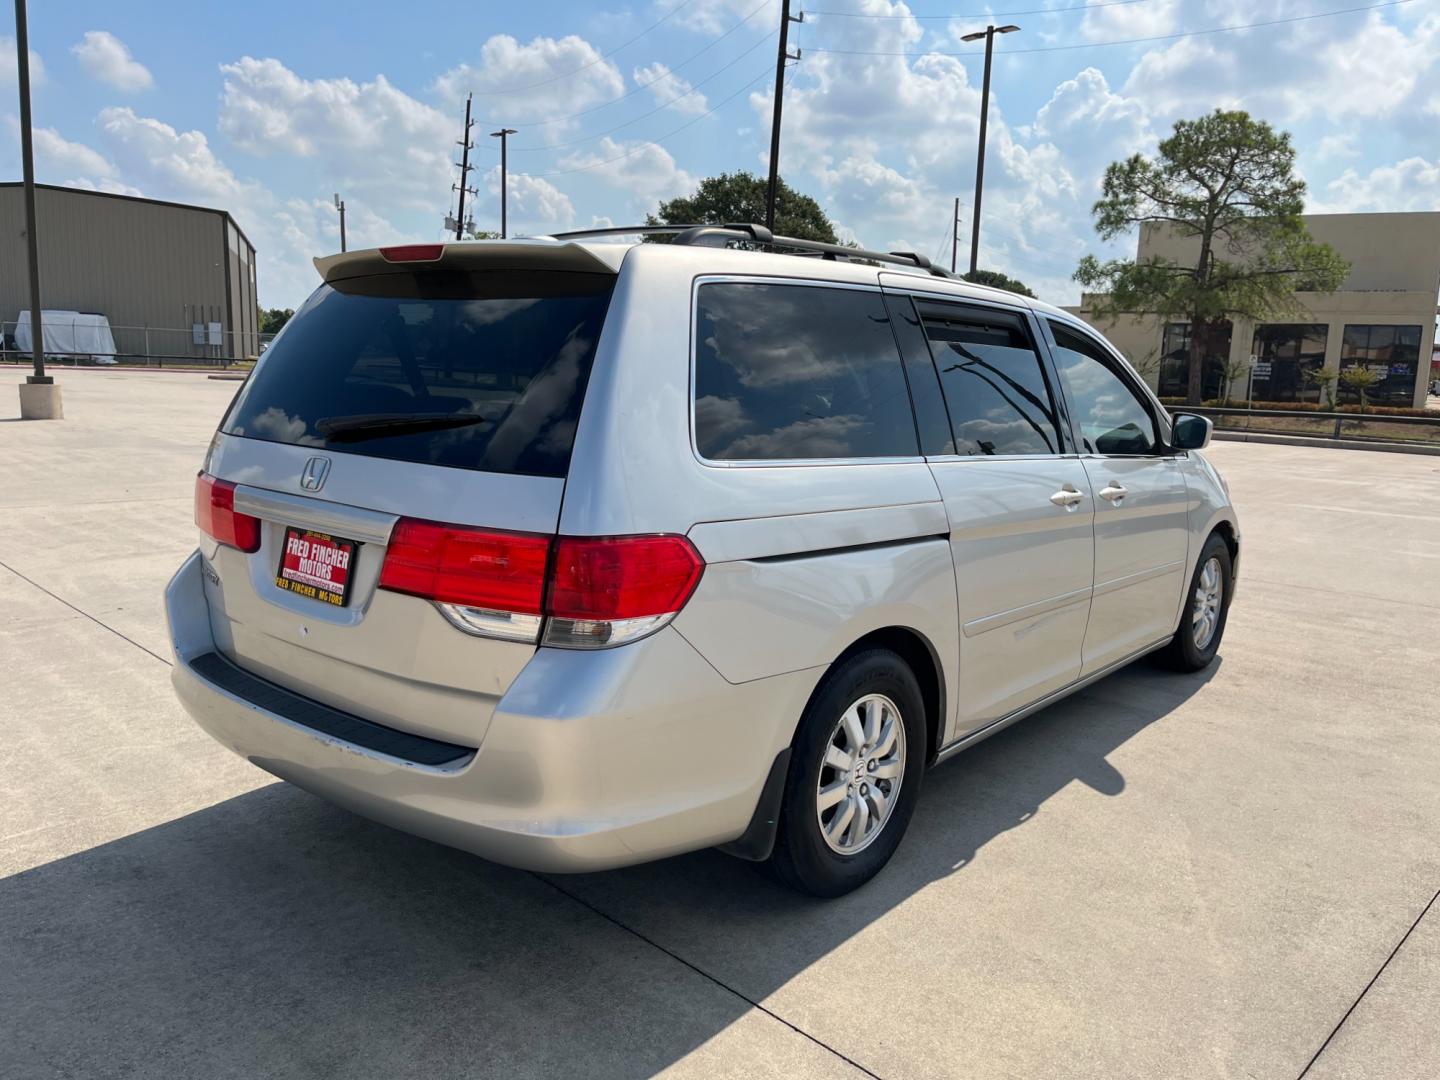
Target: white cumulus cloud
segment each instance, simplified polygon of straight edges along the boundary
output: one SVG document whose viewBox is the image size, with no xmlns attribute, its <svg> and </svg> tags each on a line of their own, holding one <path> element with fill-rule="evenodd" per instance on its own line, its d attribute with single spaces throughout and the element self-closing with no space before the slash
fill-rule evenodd
<svg viewBox="0 0 1440 1080">
<path fill-rule="evenodd" d="M 436 78 L 435 90 L 453 106 L 461 106 L 468 92 L 476 96 L 475 114 L 478 127 L 518 126 L 569 115 L 624 95 L 625 81 L 619 69 L 586 40 L 574 34 L 561 38 L 537 37 L 526 45 L 508 34 L 498 34 L 483 43 L 477 63 L 462 63 Z M 454 121 L 457 133 L 461 117 L 457 111 Z"/>
<path fill-rule="evenodd" d="M 653 142 L 622 142 L 605 136 L 593 150 L 562 157 L 557 164 L 560 171 L 591 178 L 630 196 L 628 207 L 634 220 L 641 221 L 645 212 L 653 212 L 657 202 L 693 192 L 700 182 L 698 177 L 679 166 L 673 155 L 663 147 Z"/>
<path fill-rule="evenodd" d="M 152 74 L 144 65 L 134 59 L 128 47 L 114 35 L 104 30 L 93 30 L 85 33 L 81 41 L 71 47 L 71 53 L 75 55 L 83 69 L 92 77 L 116 89 L 126 92 L 135 92 L 147 89 L 154 84 Z"/>
<path fill-rule="evenodd" d="M 0 34 L 0 83 L 7 94 L 13 92 L 12 88 L 18 79 L 17 44 L 15 37 Z M 44 83 L 46 79 L 45 66 L 41 57 L 34 49 L 28 50 L 30 76 L 32 86 L 38 86 Z"/>
<path fill-rule="evenodd" d="M 381 74 L 370 81 L 304 78 L 277 60 L 246 57 L 220 67 L 224 76 L 218 130 L 242 150 L 262 157 L 286 155 L 302 158 L 324 157 L 326 165 L 345 178 L 352 189 L 399 204 L 433 209 L 435 192 L 448 190 L 454 170 L 449 157 L 461 123 L 398 89 Z"/>
<path fill-rule="evenodd" d="M 673 73 L 665 63 L 657 61 L 649 65 L 633 69 L 633 78 L 637 86 L 642 86 L 650 92 L 657 105 L 670 108 L 679 113 L 689 115 L 699 115 L 705 113 L 709 106 L 705 95 L 695 90 L 688 80 Z"/>
</svg>

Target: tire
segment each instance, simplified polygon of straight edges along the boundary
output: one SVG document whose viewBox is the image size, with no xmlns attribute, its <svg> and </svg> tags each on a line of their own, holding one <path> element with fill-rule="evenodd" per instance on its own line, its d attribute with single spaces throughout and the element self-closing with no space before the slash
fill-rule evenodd
<svg viewBox="0 0 1440 1080">
<path fill-rule="evenodd" d="M 774 876 L 797 891 L 824 898 L 840 897 L 866 883 L 884 867 L 898 846 L 909 823 L 919 795 L 928 750 L 923 700 L 915 675 L 900 655 L 877 647 L 855 654 L 827 673 L 803 714 L 795 736 L 774 849 L 767 867 Z M 861 754 L 850 753 L 856 731 L 861 737 Z M 823 798 L 836 801 L 824 808 L 820 806 L 822 781 L 828 789 Z M 869 731 L 864 724 L 866 715 L 874 717 Z M 838 765 L 844 759 L 851 763 L 843 770 Z M 833 830 L 828 841 L 823 825 Z"/>
<path fill-rule="evenodd" d="M 1233 568 L 1230 550 L 1224 539 L 1216 533 L 1212 533 L 1203 547 L 1189 583 L 1179 627 L 1169 644 L 1156 655 L 1162 665 L 1178 672 L 1194 673 L 1204 669 L 1212 663 L 1218 651 L 1225 629 L 1232 592 Z M 1198 636 L 1204 624 L 1197 624 L 1200 606 L 1207 596 L 1213 622 L 1203 645 L 1199 643 Z M 1219 596 L 1214 598 L 1206 582 L 1206 572 L 1213 562 L 1218 572 Z"/>
</svg>

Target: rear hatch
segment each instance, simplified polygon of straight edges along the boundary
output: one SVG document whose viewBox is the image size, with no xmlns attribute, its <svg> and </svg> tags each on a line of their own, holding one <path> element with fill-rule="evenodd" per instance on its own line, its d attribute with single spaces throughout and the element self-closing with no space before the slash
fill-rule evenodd
<svg viewBox="0 0 1440 1080">
<path fill-rule="evenodd" d="M 459 557 L 543 580 L 545 544 L 556 529 L 575 430 L 615 280 L 615 268 L 582 248 L 552 243 L 389 248 L 317 261 L 326 279 L 269 348 L 222 422 L 196 489 L 212 627 L 220 651 L 241 667 L 297 693 L 403 731 L 478 746 L 495 704 L 535 651 L 537 618 L 502 616 L 432 601 L 442 569 L 416 570 L 431 544 L 446 542 L 433 523 L 490 530 L 482 548 L 468 547 Z"/>
</svg>

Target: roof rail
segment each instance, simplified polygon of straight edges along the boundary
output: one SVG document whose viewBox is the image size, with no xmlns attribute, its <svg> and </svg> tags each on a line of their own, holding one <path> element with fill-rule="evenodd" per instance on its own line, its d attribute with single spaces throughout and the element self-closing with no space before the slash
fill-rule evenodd
<svg viewBox="0 0 1440 1080">
<path fill-rule="evenodd" d="M 570 240 L 591 237 L 625 235 L 668 235 L 672 237 L 671 243 L 680 245 L 724 247 L 736 242 L 819 256 L 828 260 L 865 261 L 900 265 L 923 270 L 932 275 L 945 278 L 957 277 L 942 268 L 933 265 L 926 256 L 912 252 L 879 252 L 838 244 L 775 235 L 763 225 L 744 223 L 728 223 L 722 226 L 690 224 L 595 228 L 548 234 L 551 239 Z"/>
</svg>

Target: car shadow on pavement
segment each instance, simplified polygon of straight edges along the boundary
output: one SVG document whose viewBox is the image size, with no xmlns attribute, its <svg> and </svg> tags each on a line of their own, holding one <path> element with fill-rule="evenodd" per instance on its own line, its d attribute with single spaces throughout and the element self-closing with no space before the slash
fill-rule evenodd
<svg viewBox="0 0 1440 1080">
<path fill-rule="evenodd" d="M 860 892 L 829 904 L 796 896 L 737 861 L 711 851 L 606 874 L 549 879 L 505 868 L 372 824 L 279 782 L 108 844 L 0 880 L 0 1076 L 446 1077 L 454 1075 L 636 1077 L 652 1075 L 719 1035 L 761 1000 L 937 879 L 963 872 L 984 857 L 987 843 L 1030 820 L 1046 800 L 1076 780 L 1112 797 L 1126 784 L 1105 756 L 1181 704 L 1215 673 L 1176 678 L 1140 664 L 1037 715 L 931 772 L 907 839 L 887 871 Z"/>
</svg>

